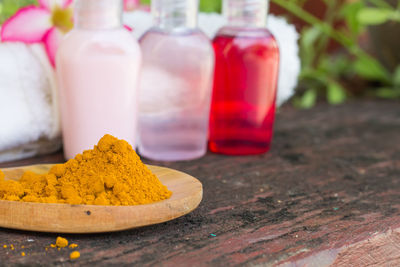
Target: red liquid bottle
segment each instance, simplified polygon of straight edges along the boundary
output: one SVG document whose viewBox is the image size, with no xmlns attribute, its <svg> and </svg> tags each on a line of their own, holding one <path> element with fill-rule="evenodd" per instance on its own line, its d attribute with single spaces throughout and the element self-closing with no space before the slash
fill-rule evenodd
<svg viewBox="0 0 400 267">
<path fill-rule="evenodd" d="M 264 153 L 269 150 L 272 138 L 275 113 L 275 105 L 278 75 L 279 71 L 279 49 L 275 37 L 265 28 L 268 9 L 268 0 L 224 0 L 224 13 L 230 23 L 219 31 L 213 42 L 216 58 L 216 65 L 210 121 L 209 146 L 212 152 L 230 155 L 247 155 Z"/>
</svg>

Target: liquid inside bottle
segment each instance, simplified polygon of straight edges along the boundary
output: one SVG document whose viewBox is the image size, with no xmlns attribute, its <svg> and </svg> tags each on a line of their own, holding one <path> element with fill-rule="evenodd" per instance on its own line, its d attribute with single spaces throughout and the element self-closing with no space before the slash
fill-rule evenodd
<svg viewBox="0 0 400 267">
<path fill-rule="evenodd" d="M 121 21 L 122 11 L 122 1 L 98 0 L 77 0 L 75 4 L 75 27 L 65 38 L 58 49 L 56 62 L 59 87 L 59 97 L 60 103 L 65 157 L 69 159 L 74 158 L 76 154 L 92 148 L 103 135 L 110 134 L 127 141 L 134 147 L 136 143 L 137 119 L 139 71 L 141 63 L 141 54 L 139 45 L 130 32 L 123 28 Z"/>
<path fill-rule="evenodd" d="M 155 160 L 167 161 L 188 160 L 200 157 L 206 153 L 212 82 L 214 70 L 214 55 L 211 43 L 203 33 L 196 28 L 197 0 L 154 0 L 151 5 L 156 25 L 142 37 L 140 41 L 143 55 L 143 63 L 140 92 L 139 133 L 139 153 L 145 157 Z"/>
<path fill-rule="evenodd" d="M 224 6 L 225 12 L 237 8 L 236 12 L 229 13 L 228 18 L 230 25 L 221 29 L 213 41 L 216 58 L 216 66 L 214 82 L 213 97 L 211 109 L 209 146 L 211 151 L 231 155 L 244 155 L 266 153 L 269 149 L 271 144 L 275 114 L 276 91 L 279 67 L 279 51 L 277 43 L 274 37 L 265 27 L 266 8 L 261 8 L 266 1 L 252 0 L 245 1 L 231 1 Z M 265 14 L 259 10 L 265 10 Z"/>
</svg>

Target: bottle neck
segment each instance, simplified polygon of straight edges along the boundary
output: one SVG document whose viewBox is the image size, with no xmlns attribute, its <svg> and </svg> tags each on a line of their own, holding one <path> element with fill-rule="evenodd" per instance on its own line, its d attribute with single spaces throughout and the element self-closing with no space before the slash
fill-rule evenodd
<svg viewBox="0 0 400 267">
<path fill-rule="evenodd" d="M 74 18 L 75 20 L 75 27 L 79 29 L 100 30 L 111 29 L 115 28 L 122 27 L 122 23 L 123 1 L 121 0 L 75 0 L 74 10 L 75 10 Z"/>
<path fill-rule="evenodd" d="M 237 27 L 256 28 L 265 28 L 266 26 L 268 10 L 269 10 L 269 0 L 223 0 L 223 15 L 227 18 L 229 26 Z"/>
<path fill-rule="evenodd" d="M 197 28 L 197 17 L 199 0 L 151 0 L 151 8 L 154 22 L 154 26 L 164 31 L 170 32 L 173 31 L 179 31 Z"/>
</svg>

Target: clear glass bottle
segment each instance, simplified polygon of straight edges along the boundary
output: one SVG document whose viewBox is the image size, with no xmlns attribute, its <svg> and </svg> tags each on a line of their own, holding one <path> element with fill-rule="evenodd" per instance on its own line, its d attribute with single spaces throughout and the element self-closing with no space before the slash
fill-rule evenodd
<svg viewBox="0 0 400 267">
<path fill-rule="evenodd" d="M 77 154 L 94 146 L 103 135 L 110 134 L 127 141 L 134 147 L 136 142 L 138 98 L 139 74 L 141 63 L 141 54 L 139 45 L 130 32 L 121 25 L 123 0 L 76 0 L 74 8 L 75 28 L 65 37 L 58 50 L 56 60 L 56 66 L 59 85 L 64 151 L 67 159 L 73 158 Z"/>
<path fill-rule="evenodd" d="M 143 65 L 140 91 L 139 132 L 139 153 L 145 157 L 155 160 L 167 161 L 188 160 L 201 157 L 206 153 L 211 93 L 214 70 L 214 54 L 210 40 L 197 27 L 198 0 L 153 0 L 151 6 L 154 19 L 154 27 L 144 34 L 140 40 L 143 56 Z"/>
<path fill-rule="evenodd" d="M 266 27 L 266 21 L 268 9 L 268 0 L 224 0 L 223 11 L 228 20 L 228 25 L 219 30 L 213 42 L 216 58 L 216 65 L 210 121 L 210 129 L 209 146 L 211 151 L 230 155 L 244 155 L 264 153 L 269 150 L 272 137 L 275 112 L 275 104 L 279 66 L 279 50 L 276 40 Z"/>
</svg>

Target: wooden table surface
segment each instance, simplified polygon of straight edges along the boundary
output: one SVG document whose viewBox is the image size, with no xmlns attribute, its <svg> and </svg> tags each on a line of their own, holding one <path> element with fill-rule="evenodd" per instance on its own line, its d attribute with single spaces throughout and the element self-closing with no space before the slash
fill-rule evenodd
<svg viewBox="0 0 400 267">
<path fill-rule="evenodd" d="M 70 249 L 44 249 L 54 242 L 58 235 L 0 229 L 0 265 L 80 265 L 101 266 L 134 264 L 138 266 L 250 266 L 257 265 L 276 266 L 400 266 L 400 102 L 362 101 L 335 107 L 322 104 L 311 110 L 297 110 L 287 106 L 280 110 L 277 119 L 274 143 L 271 152 L 265 155 L 245 157 L 230 157 L 212 154 L 196 161 L 172 163 L 147 162 L 177 169 L 189 173 L 202 181 L 204 188 L 204 200 L 196 211 L 179 219 L 158 225 L 123 232 L 92 235 L 62 235 L 77 245 L 82 257 L 74 261 L 69 260 Z M 62 154 L 58 154 L 0 165 L 2 167 L 38 163 L 63 162 Z M 14 244 L 14 250 L 2 246 Z"/>
</svg>

